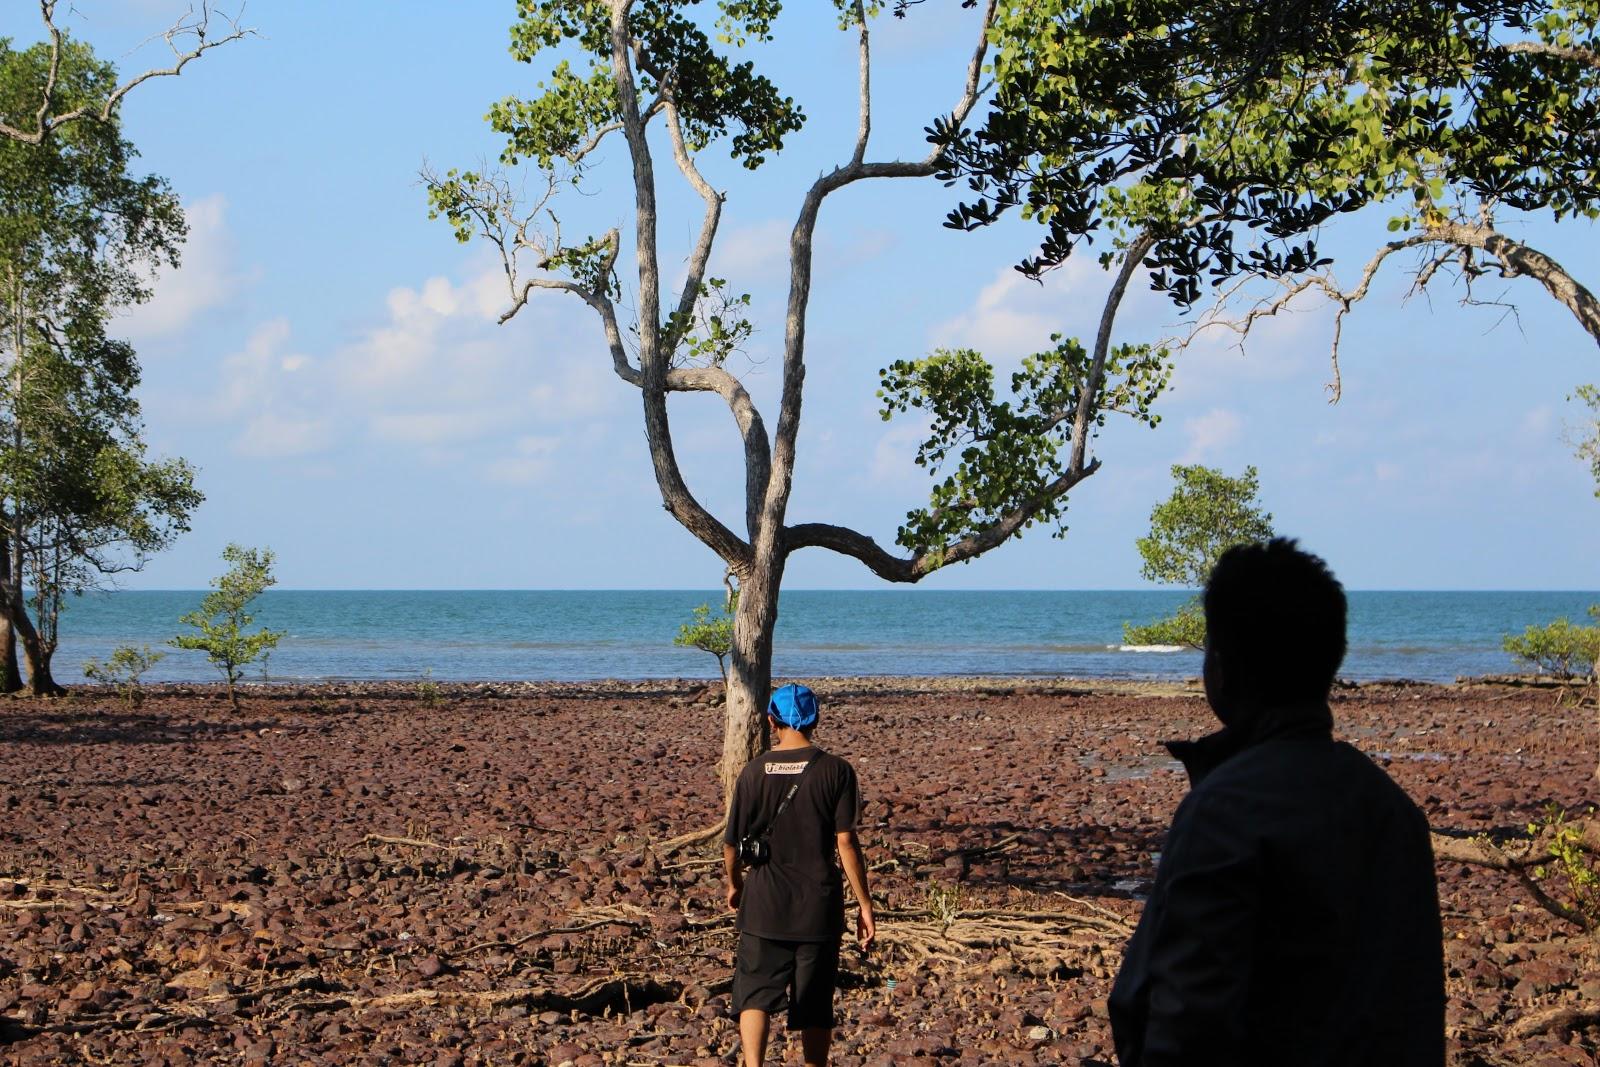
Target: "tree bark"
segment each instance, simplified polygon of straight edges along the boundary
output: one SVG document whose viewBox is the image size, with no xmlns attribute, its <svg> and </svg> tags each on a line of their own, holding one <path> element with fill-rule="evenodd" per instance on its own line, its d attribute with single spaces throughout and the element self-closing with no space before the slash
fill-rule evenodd
<svg viewBox="0 0 1600 1067">
<path fill-rule="evenodd" d="M 15 639 L 21 643 L 27 675 L 26 690 L 32 696 L 57 696 L 67 691 L 54 680 L 51 671 L 51 655 L 44 645 L 27 612 L 22 589 L 12 573 L 5 582 L 3 600 L 11 631 Z"/>
<path fill-rule="evenodd" d="M 23 688 L 23 682 L 17 659 L 17 643 L 15 633 L 8 619 L 0 617 L 0 693 L 7 694 L 17 692 Z"/>
<path fill-rule="evenodd" d="M 4 601 L 5 597 L 0 597 L 0 693 L 14 693 L 23 689 L 23 680 L 18 666 L 16 634 L 10 620 L 9 606 Z M 0 537 L 0 591 L 9 586 L 10 562 L 9 544 L 7 539 Z"/>
<path fill-rule="evenodd" d="M 770 693 L 773 638 L 778 610 L 778 599 L 785 559 L 781 548 L 773 543 L 741 581 L 725 688 L 725 722 L 723 754 L 719 770 L 725 805 L 730 804 L 734 785 L 745 764 L 767 749 L 769 741 L 765 712 Z"/>
<path fill-rule="evenodd" d="M 30 622 L 22 635 L 22 643 L 28 678 L 27 689 L 32 696 L 57 696 L 65 694 L 66 689 L 54 680 L 51 671 L 51 656 L 43 647 Z"/>
<path fill-rule="evenodd" d="M 1482 250 L 1495 257 L 1508 277 L 1525 276 L 1538 281 L 1548 293 L 1572 313 L 1580 325 L 1596 342 L 1600 344 L 1600 300 L 1559 263 L 1549 256 L 1485 225 L 1448 222 L 1427 227 L 1421 234 L 1424 238 Z"/>
</svg>

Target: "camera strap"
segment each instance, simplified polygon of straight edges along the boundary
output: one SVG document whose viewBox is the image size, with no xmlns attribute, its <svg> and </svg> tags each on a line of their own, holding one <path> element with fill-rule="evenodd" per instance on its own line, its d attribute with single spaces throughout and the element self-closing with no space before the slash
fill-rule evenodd
<svg viewBox="0 0 1600 1067">
<path fill-rule="evenodd" d="M 801 783 L 810 767 L 820 757 L 821 749 L 814 749 L 813 753 L 785 793 L 771 820 L 758 836 L 765 838 L 769 838 L 773 828 L 797 792 Z"/>
</svg>

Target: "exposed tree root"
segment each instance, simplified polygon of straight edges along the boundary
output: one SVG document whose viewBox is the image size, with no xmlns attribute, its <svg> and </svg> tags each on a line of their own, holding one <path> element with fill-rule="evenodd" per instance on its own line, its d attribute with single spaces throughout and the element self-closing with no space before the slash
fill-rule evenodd
<svg viewBox="0 0 1600 1067">
<path fill-rule="evenodd" d="M 644 910 L 627 904 L 585 910 L 573 915 L 575 923 L 535 931 L 512 939 L 500 939 L 478 943 L 451 954 L 453 959 L 488 950 L 519 947 L 526 943 L 554 935 L 579 933 L 607 926 L 624 926 L 638 931 L 647 925 Z"/>
<path fill-rule="evenodd" d="M 1001 909 L 977 909 L 942 913 L 932 910 L 888 910 L 878 913 L 877 934 L 883 945 L 899 947 L 918 957 L 957 963 L 967 962 L 962 957 L 973 950 L 1004 949 L 1020 962 L 1056 967 L 1067 953 L 1093 945 L 1102 946 L 1110 939 L 1123 940 L 1133 932 L 1125 921 L 1101 908 L 1090 912 L 1020 912 Z"/>
<path fill-rule="evenodd" d="M 369 833 L 362 838 L 362 843 L 376 843 L 425 848 L 431 848 L 452 851 L 465 847 L 458 845 L 446 845 L 428 840 L 403 837 L 396 837 Z"/>
<path fill-rule="evenodd" d="M 1595 929 L 1595 921 L 1582 911 L 1551 896 L 1531 873 L 1533 868 L 1552 859 L 1549 852 L 1530 841 L 1514 851 L 1496 843 L 1484 835 L 1468 838 L 1450 837 L 1434 831 L 1432 838 L 1435 860 L 1444 860 L 1504 871 L 1510 874 L 1544 910 L 1587 931 Z M 1585 845 L 1592 850 L 1593 827 L 1585 826 Z"/>
<path fill-rule="evenodd" d="M 594 980 L 572 991 L 562 992 L 543 986 L 481 991 L 449 990 L 416 990 L 373 997 L 349 997 L 339 996 L 297 1001 L 284 1006 L 280 1011 L 310 1013 L 333 1010 L 364 1011 L 400 1011 L 431 1007 L 456 1007 L 483 1010 L 515 1006 L 599 1016 L 608 1009 L 621 1013 L 631 1012 L 636 1006 L 676 999 L 681 991 L 676 983 L 663 983 L 648 975 L 630 974 Z"/>
<path fill-rule="evenodd" d="M 1507 1036 L 1510 1040 L 1522 1040 L 1535 1035 L 1555 1031 L 1566 1031 L 1600 1024 L 1600 1006 L 1591 1005 L 1567 1005 L 1525 1017 L 1508 1029 Z"/>
<path fill-rule="evenodd" d="M 370 997 L 330 995 L 288 1001 L 264 1013 L 271 1016 L 330 1011 L 400 1011 L 433 1007 L 455 1007 L 485 1010 L 515 1005 L 595 1016 L 610 1012 L 626 1014 L 642 1005 L 678 999 L 682 987 L 643 974 L 627 974 L 595 979 L 567 992 L 541 986 L 482 991 L 424 989 Z M 239 993 L 216 994 L 189 1001 L 181 1011 L 89 1017 L 38 1026 L 0 1015 L 0 1042 L 17 1041 L 48 1033 L 80 1035 L 112 1031 L 147 1031 L 217 1026 L 222 1020 L 206 1012 L 205 1007 L 231 1001 L 229 1015 L 239 1007 L 257 1004 L 282 994 L 310 991 L 326 994 L 338 988 L 316 972 L 302 972 L 290 980 Z"/>
<path fill-rule="evenodd" d="M 720 838 L 726 827 L 726 818 L 722 818 L 713 826 L 690 832 L 650 846 L 659 857 L 669 857 L 679 851 L 709 843 Z"/>
</svg>

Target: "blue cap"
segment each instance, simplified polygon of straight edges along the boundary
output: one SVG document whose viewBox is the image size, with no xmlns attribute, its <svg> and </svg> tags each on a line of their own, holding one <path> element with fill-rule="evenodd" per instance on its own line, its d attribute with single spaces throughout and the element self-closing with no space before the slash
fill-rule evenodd
<svg viewBox="0 0 1600 1067">
<path fill-rule="evenodd" d="M 816 726 L 819 716 L 818 703 L 815 694 L 804 685 L 790 684 L 780 688 L 772 694 L 768 707 L 768 714 L 790 729 L 803 730 Z"/>
</svg>

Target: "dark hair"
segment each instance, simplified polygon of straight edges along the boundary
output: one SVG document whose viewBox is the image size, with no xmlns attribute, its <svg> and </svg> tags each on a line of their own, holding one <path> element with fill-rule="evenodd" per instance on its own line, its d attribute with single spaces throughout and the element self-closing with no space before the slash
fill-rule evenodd
<svg viewBox="0 0 1600 1067">
<path fill-rule="evenodd" d="M 1342 587 L 1322 559 L 1300 549 L 1294 539 L 1276 538 L 1268 542 L 1237 545 L 1224 552 L 1211 573 L 1203 597 L 1208 646 L 1222 668 L 1230 690 L 1264 699 L 1325 698 L 1346 652 L 1347 601 Z"/>
</svg>

